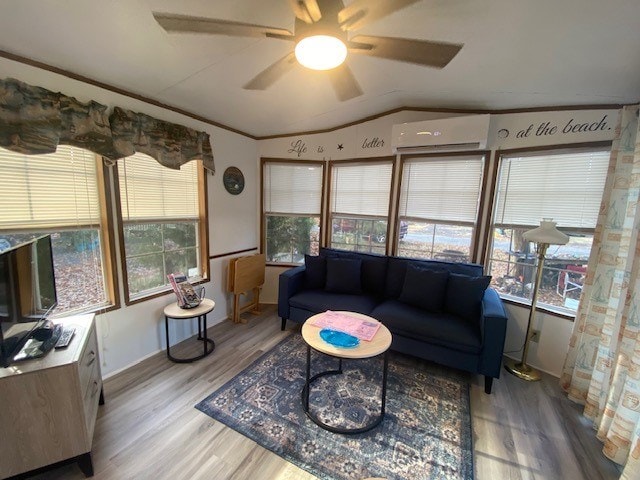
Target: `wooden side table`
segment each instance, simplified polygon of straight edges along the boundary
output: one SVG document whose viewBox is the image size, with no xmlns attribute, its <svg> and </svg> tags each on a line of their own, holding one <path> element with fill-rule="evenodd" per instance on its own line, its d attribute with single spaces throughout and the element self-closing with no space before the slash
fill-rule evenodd
<svg viewBox="0 0 640 480">
<path fill-rule="evenodd" d="M 166 340 L 167 346 L 167 357 L 172 361 L 179 363 L 189 363 L 202 358 L 212 353 L 215 348 L 215 343 L 213 339 L 207 338 L 207 330 L 206 315 L 212 311 L 215 307 L 215 301 L 204 298 L 198 307 L 187 309 L 180 308 L 176 302 L 164 307 Z M 194 357 L 186 358 L 177 358 L 171 355 L 170 350 L 169 327 L 169 318 L 180 320 L 197 318 L 198 324 L 198 335 L 197 339 L 203 341 L 203 353 Z"/>
</svg>

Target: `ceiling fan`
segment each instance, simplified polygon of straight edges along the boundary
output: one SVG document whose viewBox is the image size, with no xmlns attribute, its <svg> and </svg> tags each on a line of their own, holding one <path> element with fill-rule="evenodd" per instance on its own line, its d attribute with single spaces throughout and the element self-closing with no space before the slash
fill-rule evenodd
<svg viewBox="0 0 640 480">
<path fill-rule="evenodd" d="M 362 91 L 350 68 L 344 62 L 348 52 L 372 56 L 443 69 L 454 57 L 464 45 L 412 39 L 361 35 L 349 38 L 349 33 L 418 1 L 414 0 L 355 0 L 345 7 L 342 0 L 288 0 L 295 15 L 294 33 L 284 29 L 227 20 L 154 12 L 154 18 L 168 33 L 196 33 L 248 37 L 265 37 L 294 42 L 296 46 L 294 50 L 268 67 L 246 84 L 243 88 L 253 90 L 263 90 L 269 87 L 285 74 L 295 67 L 298 62 L 307 67 L 319 70 L 325 70 L 340 102 L 362 95 Z M 335 56 L 327 60 L 329 53 L 336 51 Z"/>
</svg>

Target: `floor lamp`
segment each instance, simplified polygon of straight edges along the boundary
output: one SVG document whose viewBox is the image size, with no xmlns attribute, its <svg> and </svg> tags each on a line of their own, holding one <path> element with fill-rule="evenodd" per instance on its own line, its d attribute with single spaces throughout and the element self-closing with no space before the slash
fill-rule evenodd
<svg viewBox="0 0 640 480">
<path fill-rule="evenodd" d="M 534 229 L 528 231 L 523 234 L 524 240 L 536 244 L 537 266 L 532 295 L 531 304 L 523 350 L 522 358 L 520 362 L 512 361 L 506 361 L 505 366 L 506 370 L 512 374 L 524 380 L 531 381 L 536 381 L 540 380 L 540 372 L 527 365 L 527 356 L 532 330 L 532 324 L 536 310 L 536 304 L 539 287 L 541 282 L 546 251 L 549 245 L 564 245 L 569 242 L 569 237 L 565 234 L 556 229 L 556 223 L 549 219 L 545 218 L 541 222 L 540 226 Z"/>
</svg>

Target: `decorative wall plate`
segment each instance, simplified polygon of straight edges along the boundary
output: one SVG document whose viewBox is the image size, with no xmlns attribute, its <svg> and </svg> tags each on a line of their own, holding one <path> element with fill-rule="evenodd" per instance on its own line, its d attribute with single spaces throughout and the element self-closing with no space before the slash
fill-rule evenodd
<svg viewBox="0 0 640 480">
<path fill-rule="evenodd" d="M 235 167 L 228 167 L 225 171 L 223 175 L 223 183 L 225 188 L 230 194 L 234 195 L 238 195 L 243 191 L 245 183 L 243 174 L 239 168 Z"/>
</svg>

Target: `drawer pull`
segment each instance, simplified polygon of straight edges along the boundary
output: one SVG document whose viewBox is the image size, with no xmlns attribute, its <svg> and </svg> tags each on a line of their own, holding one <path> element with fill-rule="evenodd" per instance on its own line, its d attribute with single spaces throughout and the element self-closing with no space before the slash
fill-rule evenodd
<svg viewBox="0 0 640 480">
<path fill-rule="evenodd" d="M 91 350 L 88 355 L 89 358 L 86 364 L 88 366 L 92 364 L 95 360 L 96 359 L 96 355 L 95 351 Z"/>
<path fill-rule="evenodd" d="M 94 381 L 93 384 L 93 391 L 91 395 L 93 398 L 98 391 L 99 389 L 99 383 L 98 381 Z"/>
</svg>

